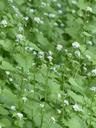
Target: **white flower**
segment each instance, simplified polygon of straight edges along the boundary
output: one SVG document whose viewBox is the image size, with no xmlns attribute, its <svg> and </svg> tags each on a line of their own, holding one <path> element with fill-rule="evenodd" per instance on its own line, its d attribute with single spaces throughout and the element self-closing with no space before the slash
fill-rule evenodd
<svg viewBox="0 0 96 128">
<path fill-rule="evenodd" d="M 86 9 L 86 11 L 92 12 L 93 11 L 91 7 L 88 6 Z"/>
<path fill-rule="evenodd" d="M 94 86 L 95 87 L 91 87 L 90 90 L 93 90 L 91 91 L 96 92 L 96 87 Z"/>
<path fill-rule="evenodd" d="M 23 30 L 25 29 L 21 26 L 19 26 L 19 32 L 25 31 Z"/>
<path fill-rule="evenodd" d="M 12 0 L 7 0 L 12 3 L 14 1 Z"/>
<path fill-rule="evenodd" d="M 3 27 L 7 27 L 8 24 L 6 20 L 4 18 L 0 23 Z"/>
<path fill-rule="evenodd" d="M 44 104 L 43 103 L 39 105 L 41 106 L 39 107 L 44 108 Z"/>
<path fill-rule="evenodd" d="M 56 121 L 54 117 L 53 117 L 51 117 L 51 119 L 53 122 L 54 124 Z"/>
<path fill-rule="evenodd" d="M 61 110 L 59 109 L 57 109 L 58 114 L 61 114 Z"/>
<path fill-rule="evenodd" d="M 73 8 L 72 13 L 74 14 L 76 12 Z"/>
<path fill-rule="evenodd" d="M 69 105 L 69 104 L 68 100 L 64 100 L 64 105 Z"/>
<path fill-rule="evenodd" d="M 34 17 L 34 21 L 39 24 L 43 24 L 44 22 L 38 17 Z"/>
<path fill-rule="evenodd" d="M 27 100 L 27 97 L 22 97 L 22 99 L 24 102 L 24 104 Z"/>
<path fill-rule="evenodd" d="M 92 44 L 92 41 L 88 41 L 87 44 L 92 46 L 93 42 Z"/>
<path fill-rule="evenodd" d="M 77 1 L 76 0 L 72 0 L 72 4 L 77 4 Z"/>
<path fill-rule="evenodd" d="M 19 112 L 17 113 L 17 117 L 21 120 L 23 118 L 23 114 Z"/>
<path fill-rule="evenodd" d="M 48 56 L 47 57 L 50 62 L 53 60 L 53 57 L 50 55 Z"/>
<path fill-rule="evenodd" d="M 40 51 L 38 54 L 38 58 L 42 59 L 43 57 L 44 59 L 44 52 Z"/>
<path fill-rule="evenodd" d="M 9 78 L 9 81 L 12 82 L 14 80 L 11 78 Z"/>
<path fill-rule="evenodd" d="M 51 18 L 54 18 L 55 16 L 55 14 L 49 14 L 50 19 Z"/>
<path fill-rule="evenodd" d="M 15 111 L 16 110 L 16 106 L 13 106 L 12 104 L 11 109 L 11 110 Z"/>
<path fill-rule="evenodd" d="M 92 75 L 92 76 L 96 76 L 96 69 L 94 69 L 91 71 Z"/>
<path fill-rule="evenodd" d="M 80 57 L 80 51 L 78 50 L 74 52 L 77 57 Z"/>
<path fill-rule="evenodd" d="M 30 93 L 34 93 L 34 90 L 31 90 Z"/>
<path fill-rule="evenodd" d="M 63 49 L 63 46 L 59 44 L 58 44 L 56 48 L 59 52 L 60 51 Z"/>
<path fill-rule="evenodd" d="M 33 9 L 28 10 L 31 12 L 29 13 L 34 13 L 36 11 Z"/>
<path fill-rule="evenodd" d="M 6 74 L 9 75 L 10 75 L 10 72 L 9 71 L 5 71 Z"/>
<path fill-rule="evenodd" d="M 80 44 L 77 42 L 73 42 L 72 45 L 73 48 L 80 48 Z"/>
<path fill-rule="evenodd" d="M 58 13 L 61 14 L 63 13 L 62 10 L 58 10 Z"/>
<path fill-rule="evenodd" d="M 19 42 L 23 41 L 24 40 L 24 36 L 21 34 L 17 34 L 16 37 L 16 41 Z"/>
<path fill-rule="evenodd" d="M 78 104 L 74 104 L 76 105 L 73 105 L 73 108 L 74 110 L 80 112 L 78 111 L 82 111 L 82 109 Z"/>
<path fill-rule="evenodd" d="M 24 20 L 28 21 L 29 17 L 27 16 L 23 18 L 26 19 Z"/>
<path fill-rule="evenodd" d="M 48 5 L 44 2 L 42 2 L 41 5 L 41 7 L 46 7 Z"/>
<path fill-rule="evenodd" d="M 60 9 L 61 5 L 59 2 L 57 5 Z"/>
<path fill-rule="evenodd" d="M 53 52 L 52 54 L 52 51 L 48 51 L 48 55 L 51 56 L 52 56 Z"/>
</svg>

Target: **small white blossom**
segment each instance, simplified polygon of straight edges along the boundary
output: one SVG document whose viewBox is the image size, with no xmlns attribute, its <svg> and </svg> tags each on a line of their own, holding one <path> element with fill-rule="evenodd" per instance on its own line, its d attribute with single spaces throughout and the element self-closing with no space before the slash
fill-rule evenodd
<svg viewBox="0 0 96 128">
<path fill-rule="evenodd" d="M 77 12 L 73 9 L 72 12 L 73 14 Z"/>
<path fill-rule="evenodd" d="M 61 14 L 63 13 L 62 10 L 58 10 L 58 13 Z"/>
<path fill-rule="evenodd" d="M 69 105 L 69 104 L 68 100 L 64 100 L 64 105 Z"/>
<path fill-rule="evenodd" d="M 51 57 L 53 53 L 52 52 L 52 51 L 48 51 L 48 53 Z"/>
<path fill-rule="evenodd" d="M 86 9 L 86 11 L 93 12 L 92 8 L 88 6 Z"/>
<path fill-rule="evenodd" d="M 12 104 L 11 109 L 11 110 L 15 111 L 16 110 L 16 106 L 13 106 Z"/>
<path fill-rule="evenodd" d="M 76 0 L 72 0 L 72 4 L 77 4 L 77 1 Z"/>
<path fill-rule="evenodd" d="M 49 55 L 48 57 L 47 55 L 48 60 L 51 62 L 53 59 L 53 57 Z"/>
<path fill-rule="evenodd" d="M 40 51 L 38 54 L 38 58 L 42 59 L 43 57 L 44 59 L 44 52 Z"/>
<path fill-rule="evenodd" d="M 81 55 L 79 50 L 78 50 L 74 52 L 76 57 L 80 57 L 80 55 Z"/>
<path fill-rule="evenodd" d="M 90 90 L 93 90 L 91 91 L 96 92 L 96 87 L 94 86 L 95 87 L 91 87 Z"/>
<path fill-rule="evenodd" d="M 92 76 L 96 76 L 96 69 L 94 69 L 91 71 L 92 75 Z"/>
<path fill-rule="evenodd" d="M 61 110 L 59 109 L 57 109 L 58 114 L 61 114 Z"/>
<path fill-rule="evenodd" d="M 77 42 L 73 42 L 72 45 L 73 48 L 80 48 L 80 44 Z"/>
<path fill-rule="evenodd" d="M 61 4 L 59 3 L 56 5 L 60 8 L 61 8 Z"/>
<path fill-rule="evenodd" d="M 41 7 L 46 7 L 47 5 L 47 3 L 43 2 L 41 3 Z"/>
<path fill-rule="evenodd" d="M 31 12 L 29 13 L 34 13 L 36 11 L 33 9 L 28 10 Z"/>
<path fill-rule="evenodd" d="M 24 36 L 21 34 L 17 34 L 16 37 L 16 41 L 19 42 L 23 41 L 24 40 Z"/>
<path fill-rule="evenodd" d="M 9 78 L 9 81 L 12 82 L 14 80 L 11 78 Z"/>
<path fill-rule="evenodd" d="M 51 117 L 51 119 L 53 122 L 54 124 L 56 121 L 54 117 L 53 117 Z"/>
<path fill-rule="evenodd" d="M 55 14 L 49 14 L 50 19 L 51 18 L 54 18 L 55 16 Z"/>
<path fill-rule="evenodd" d="M 34 17 L 34 21 L 39 24 L 43 24 L 44 23 L 43 20 L 42 20 L 38 17 Z"/>
<path fill-rule="evenodd" d="M 92 44 L 92 41 L 88 41 L 87 44 L 92 46 L 93 42 Z"/>
<path fill-rule="evenodd" d="M 82 109 L 78 104 L 77 104 L 73 105 L 74 112 L 75 111 L 79 111 L 77 112 L 82 111 Z"/>
<path fill-rule="evenodd" d="M 34 90 L 31 90 L 30 93 L 34 93 Z"/>
<path fill-rule="evenodd" d="M 23 18 L 27 21 L 29 20 L 29 17 L 27 16 Z"/>
<path fill-rule="evenodd" d="M 44 12 L 44 15 L 47 16 L 48 16 L 48 13 Z"/>
<path fill-rule="evenodd" d="M 3 27 L 7 27 L 8 24 L 6 20 L 4 18 L 0 23 Z"/>
<path fill-rule="evenodd" d="M 19 112 L 16 114 L 19 119 L 21 120 L 23 118 L 23 114 Z"/>
<path fill-rule="evenodd" d="M 6 74 L 9 75 L 10 75 L 10 72 L 9 71 L 5 71 Z"/>
<path fill-rule="evenodd" d="M 43 108 L 44 108 L 44 103 L 40 104 L 40 107 Z"/>
<path fill-rule="evenodd" d="M 27 100 L 27 97 L 22 97 L 22 99 L 24 102 L 24 104 Z"/>
<path fill-rule="evenodd" d="M 19 32 L 25 31 L 23 30 L 25 29 L 21 26 L 19 26 Z"/>
<path fill-rule="evenodd" d="M 59 52 L 60 51 L 63 49 L 63 46 L 59 44 L 58 44 L 56 48 Z"/>
<path fill-rule="evenodd" d="M 91 58 L 91 56 L 87 55 L 86 56 L 86 57 L 89 61 Z"/>
</svg>

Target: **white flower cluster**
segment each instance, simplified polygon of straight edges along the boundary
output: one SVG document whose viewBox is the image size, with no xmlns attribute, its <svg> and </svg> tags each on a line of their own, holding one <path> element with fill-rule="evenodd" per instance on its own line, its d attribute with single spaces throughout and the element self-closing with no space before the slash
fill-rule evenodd
<svg viewBox="0 0 96 128">
<path fill-rule="evenodd" d="M 52 115 L 51 119 L 54 124 L 56 121 L 56 120 Z"/>
<path fill-rule="evenodd" d="M 50 5 L 49 4 L 44 2 L 42 2 L 41 5 L 41 7 L 45 7 Z"/>
<path fill-rule="evenodd" d="M 25 97 L 22 97 L 22 99 L 24 102 L 24 104 L 27 100 L 27 97 L 23 96 Z"/>
<path fill-rule="evenodd" d="M 21 120 L 23 118 L 23 114 L 19 112 L 16 114 L 19 119 Z"/>
<path fill-rule="evenodd" d="M 41 50 L 38 54 L 38 58 L 43 59 L 44 59 L 44 52 L 42 51 Z"/>
<path fill-rule="evenodd" d="M 64 105 L 69 105 L 69 104 L 68 100 L 64 100 Z"/>
<path fill-rule="evenodd" d="M 61 110 L 59 109 L 57 109 L 58 114 L 61 114 Z"/>
<path fill-rule="evenodd" d="M 80 44 L 77 42 L 73 42 L 72 45 L 73 48 L 80 48 Z"/>
<path fill-rule="evenodd" d="M 61 51 L 63 48 L 63 46 L 59 44 L 58 44 L 56 48 L 58 50 L 56 51 Z"/>
<path fill-rule="evenodd" d="M 93 12 L 92 8 L 88 6 L 86 9 L 86 11 Z"/>
<path fill-rule="evenodd" d="M 19 42 L 24 41 L 24 36 L 21 34 L 17 34 L 16 37 L 16 41 Z"/>
<path fill-rule="evenodd" d="M 56 15 L 51 13 L 47 16 L 49 16 L 49 18 L 55 18 Z"/>
<path fill-rule="evenodd" d="M 34 21 L 39 24 L 43 24 L 44 23 L 43 20 L 42 20 L 38 17 L 34 17 Z"/>
<path fill-rule="evenodd" d="M 44 103 L 41 103 L 40 106 L 42 108 L 44 108 Z"/>
<path fill-rule="evenodd" d="M 96 76 L 96 69 L 94 69 L 91 71 L 92 75 L 92 76 Z"/>
<path fill-rule="evenodd" d="M 16 110 L 16 106 L 12 105 L 11 108 L 12 111 L 15 111 Z"/>
<path fill-rule="evenodd" d="M 77 104 L 73 105 L 74 112 L 75 111 L 82 112 L 83 111 L 81 107 Z"/>
<path fill-rule="evenodd" d="M 80 57 L 81 54 L 79 50 L 77 50 L 74 52 L 76 57 Z"/>
<path fill-rule="evenodd" d="M 0 23 L 1 26 L 5 28 L 5 26 L 6 28 L 8 24 L 6 20 L 4 18 Z"/>
<path fill-rule="evenodd" d="M 96 92 L 96 87 L 94 86 L 89 89 L 92 90 L 94 92 Z"/>
</svg>

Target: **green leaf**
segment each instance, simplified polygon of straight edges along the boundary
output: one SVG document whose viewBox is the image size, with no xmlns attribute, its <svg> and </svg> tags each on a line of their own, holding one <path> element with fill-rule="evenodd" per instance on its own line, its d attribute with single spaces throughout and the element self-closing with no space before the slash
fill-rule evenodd
<svg viewBox="0 0 96 128">
<path fill-rule="evenodd" d="M 9 113 L 6 109 L 1 106 L 0 107 L 0 115 L 8 115 Z"/>
</svg>

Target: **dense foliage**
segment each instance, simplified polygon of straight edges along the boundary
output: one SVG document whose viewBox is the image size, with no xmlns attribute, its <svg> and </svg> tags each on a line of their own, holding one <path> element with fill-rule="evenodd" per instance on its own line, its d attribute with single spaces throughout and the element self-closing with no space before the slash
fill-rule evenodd
<svg viewBox="0 0 96 128">
<path fill-rule="evenodd" d="M 96 128 L 96 0 L 0 0 L 0 128 Z"/>
</svg>

